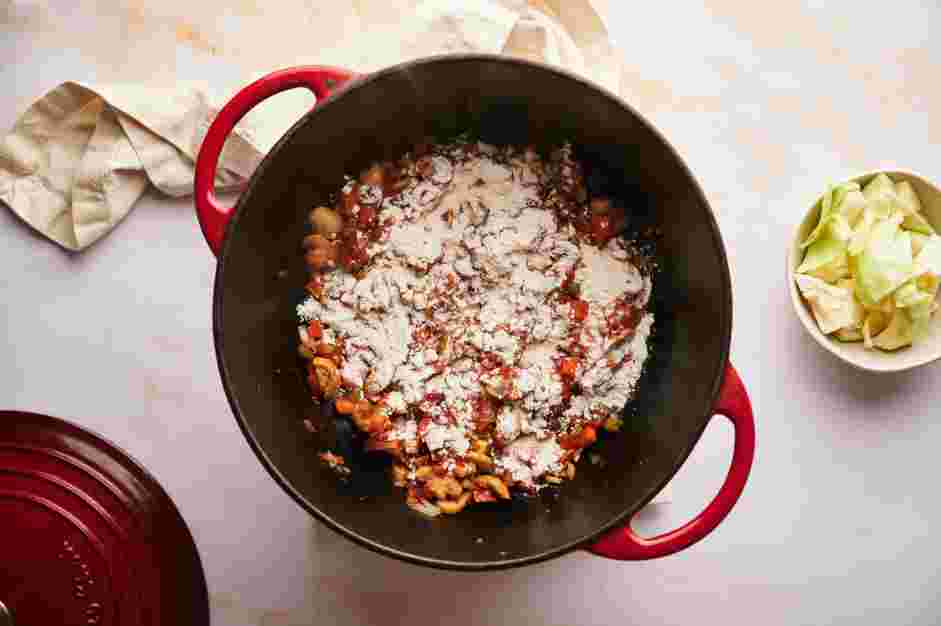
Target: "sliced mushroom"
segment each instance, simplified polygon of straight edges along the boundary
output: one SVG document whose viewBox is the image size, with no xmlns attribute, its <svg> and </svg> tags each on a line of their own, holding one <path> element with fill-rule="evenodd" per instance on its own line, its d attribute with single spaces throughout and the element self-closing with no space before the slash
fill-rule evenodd
<svg viewBox="0 0 941 626">
<path fill-rule="evenodd" d="M 341 383 L 340 375 L 335 363 L 327 358 L 320 357 L 316 357 L 311 360 L 319 385 L 324 397 L 328 399 L 333 399 L 336 395 Z"/>
<path fill-rule="evenodd" d="M 455 501 L 442 500 L 438 502 L 438 507 L 441 512 L 448 514 L 455 514 L 464 509 L 469 501 L 471 496 L 471 492 L 465 492 Z"/>
<path fill-rule="evenodd" d="M 509 490 L 505 483 L 499 478 L 493 475 L 483 475 L 477 477 L 474 482 L 480 487 L 487 488 L 503 499 L 509 499 L 510 495 Z"/>
<path fill-rule="evenodd" d="M 325 206 L 319 206 L 312 210 L 309 215 L 309 220 L 314 233 L 326 237 L 333 237 L 341 231 L 343 226 L 343 219 L 335 210 Z M 305 246 L 308 240 L 305 239 Z"/>
</svg>

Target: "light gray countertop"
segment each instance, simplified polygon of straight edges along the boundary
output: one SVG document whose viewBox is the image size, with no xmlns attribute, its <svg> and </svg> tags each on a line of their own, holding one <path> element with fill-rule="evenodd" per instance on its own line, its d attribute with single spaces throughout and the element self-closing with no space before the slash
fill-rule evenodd
<svg viewBox="0 0 941 626">
<path fill-rule="evenodd" d="M 679 555 L 652 562 L 619 564 L 580 552 L 526 569 L 478 575 L 431 571 L 369 553 L 312 521 L 264 472 L 235 425 L 217 375 L 211 335 L 211 292 L 215 263 L 199 232 L 190 202 L 147 195 L 114 232 L 82 254 L 68 254 L 33 233 L 10 213 L 0 210 L 0 294 L 4 332 L 0 336 L 0 406 L 60 415 L 104 434 L 149 467 L 175 500 L 194 533 L 202 556 L 217 626 L 328 624 L 533 624 L 572 625 L 728 623 L 795 624 L 935 624 L 941 612 L 941 500 L 936 496 L 941 420 L 941 364 L 898 375 L 870 375 L 849 369 L 813 344 L 791 312 L 784 277 L 784 249 L 803 210 L 824 185 L 855 171 L 896 164 L 940 179 L 941 42 L 936 35 L 941 13 L 935 3 L 906 1 L 866 8 L 850 2 L 758 3 L 726 1 L 609 6 L 609 26 L 629 68 L 628 100 L 654 121 L 684 156 L 712 202 L 729 253 L 735 297 L 732 357 L 751 394 L 758 422 L 758 451 L 748 488 L 732 515 L 706 540 Z M 56 1 L 76 31 L 58 38 L 33 28 L 33 2 L 8 0 L 0 38 L 0 122 L 8 126 L 33 98 L 66 79 L 108 80 L 121 75 L 123 62 L 77 33 L 90 28 L 88 13 Z M 672 484 L 672 502 L 647 511 L 636 526 L 647 533 L 675 527 L 699 510 L 719 486 L 730 457 L 732 429 L 716 419 Z M 166 72 L 189 78 L 241 79 L 243 72 L 190 48 L 176 45 L 166 59 Z M 113 16 L 103 11 L 97 19 L 106 38 Z"/>
</svg>

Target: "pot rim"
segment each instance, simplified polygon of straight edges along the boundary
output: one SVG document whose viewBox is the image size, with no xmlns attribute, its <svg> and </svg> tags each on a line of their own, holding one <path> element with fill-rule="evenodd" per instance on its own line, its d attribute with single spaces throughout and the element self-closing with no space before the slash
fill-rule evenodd
<svg viewBox="0 0 941 626">
<path fill-rule="evenodd" d="M 651 122 L 628 103 L 606 88 L 569 71 L 538 62 L 494 54 L 474 53 L 461 53 L 427 56 L 383 68 L 375 72 L 354 77 L 322 104 L 311 109 L 289 128 L 265 156 L 253 174 L 235 206 L 219 252 L 213 290 L 213 338 L 219 372 L 227 399 L 241 431 L 253 451 L 269 474 L 293 500 L 318 521 L 361 546 L 377 553 L 411 563 L 439 569 L 465 571 L 485 571 L 507 569 L 539 563 L 589 545 L 610 530 L 630 524 L 631 518 L 660 492 L 685 463 L 711 419 L 729 359 L 733 313 L 731 279 L 727 255 L 713 210 L 702 188 L 677 150 Z M 721 277 L 726 323 L 717 331 L 721 333 L 721 357 L 712 376 L 711 402 L 703 415 L 699 416 L 702 423 L 676 461 L 674 467 L 660 483 L 649 489 L 637 507 L 626 509 L 591 533 L 535 554 L 493 561 L 473 562 L 426 557 L 400 550 L 359 534 L 335 521 L 331 516 L 308 501 L 276 467 L 256 439 L 242 412 L 238 399 L 230 383 L 230 376 L 223 359 L 223 335 L 222 286 L 225 280 L 225 264 L 230 248 L 230 232 L 235 228 L 256 185 L 281 147 L 292 139 L 298 130 L 323 109 L 341 106 L 349 93 L 387 75 L 404 71 L 418 65 L 469 61 L 496 62 L 527 67 L 553 73 L 597 92 L 634 116 L 644 128 L 658 138 L 679 164 L 690 181 L 698 198 L 707 209 L 709 229 L 724 270 Z"/>
</svg>

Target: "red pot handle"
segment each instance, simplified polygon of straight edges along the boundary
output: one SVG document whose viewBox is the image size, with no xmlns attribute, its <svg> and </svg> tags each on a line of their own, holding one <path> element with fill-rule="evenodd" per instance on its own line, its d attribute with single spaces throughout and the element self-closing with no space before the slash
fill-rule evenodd
<svg viewBox="0 0 941 626">
<path fill-rule="evenodd" d="M 227 137 L 239 120 L 260 102 L 280 92 L 297 87 L 307 87 L 315 94 L 318 104 L 330 95 L 332 91 L 356 75 L 344 69 L 321 66 L 300 66 L 273 72 L 261 78 L 239 91 L 220 111 L 210 126 L 199 151 L 195 168 L 195 205 L 200 225 L 206 241 L 215 255 L 219 253 L 227 225 L 232 213 L 232 208 L 221 205 L 215 195 L 213 187 L 218 161 Z"/>
<path fill-rule="evenodd" d="M 755 445 L 755 428 L 753 412 L 746 389 L 734 368 L 729 363 L 721 390 L 715 412 L 728 418 L 735 428 L 735 439 L 732 463 L 726 478 L 714 500 L 695 518 L 678 529 L 649 539 L 640 537 L 634 533 L 630 523 L 609 532 L 588 549 L 595 554 L 616 560 L 644 560 L 662 557 L 678 552 L 692 545 L 705 537 L 719 525 L 735 505 L 745 486 L 753 461 Z"/>
</svg>

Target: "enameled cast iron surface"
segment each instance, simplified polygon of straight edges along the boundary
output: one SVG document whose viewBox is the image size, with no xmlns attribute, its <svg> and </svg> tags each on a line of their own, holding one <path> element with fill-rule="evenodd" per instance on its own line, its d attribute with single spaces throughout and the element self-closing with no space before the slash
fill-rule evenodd
<svg viewBox="0 0 941 626">
<path fill-rule="evenodd" d="M 427 59 L 389 69 L 355 81 L 300 120 L 267 156 L 239 201 L 218 260 L 214 297 L 214 336 L 224 386 L 241 427 L 269 472 L 303 507 L 325 523 L 363 545 L 389 555 L 433 566 L 470 569 L 516 566 L 542 560 L 586 544 L 606 530 L 623 523 L 658 492 L 683 464 L 711 416 L 728 357 L 732 312 L 729 270 L 719 231 L 703 193 L 676 152 L 653 127 L 613 95 L 570 74 L 517 60 L 485 56 L 451 56 Z M 323 203 L 342 183 L 344 174 L 357 172 L 373 161 L 396 157 L 425 135 L 446 136 L 468 128 L 488 142 L 546 145 L 568 139 L 596 173 L 589 184 L 626 201 L 634 227 L 661 227 L 663 235 L 657 247 L 663 270 L 656 277 L 653 306 L 656 319 L 651 358 L 621 435 L 604 440 L 598 448 L 606 462 L 602 468 L 582 461 L 575 481 L 564 485 L 559 501 L 548 507 L 541 501 L 467 510 L 459 515 L 427 519 L 405 508 L 403 491 L 390 485 L 382 461 L 359 458 L 353 482 L 345 484 L 321 467 L 315 455 L 324 442 L 304 431 L 302 420 L 316 414 L 297 362 L 295 304 L 303 294 L 306 272 L 300 247 L 308 209 Z"/>
<path fill-rule="evenodd" d="M 173 502 L 152 475 L 126 453 L 98 435 L 76 425 L 54 417 L 14 410 L 0 410 L 0 600 L 13 619 L 0 607 L 0 626 L 117 626 L 209 626 L 210 620 L 208 593 L 198 550 L 187 526 Z"/>
</svg>

